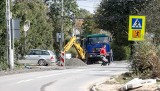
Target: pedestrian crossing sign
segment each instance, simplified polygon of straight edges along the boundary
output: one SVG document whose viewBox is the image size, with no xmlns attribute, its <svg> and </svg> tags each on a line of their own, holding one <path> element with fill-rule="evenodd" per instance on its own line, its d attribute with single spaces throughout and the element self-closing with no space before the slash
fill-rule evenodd
<svg viewBox="0 0 160 91">
<path fill-rule="evenodd" d="M 134 18 L 132 20 L 132 29 L 142 29 L 142 19 L 138 19 Z"/>
<path fill-rule="evenodd" d="M 146 19 L 145 21 L 145 16 L 129 16 L 129 27 L 128 40 L 131 41 L 140 41 L 144 40 L 145 30 L 145 25 Z"/>
</svg>

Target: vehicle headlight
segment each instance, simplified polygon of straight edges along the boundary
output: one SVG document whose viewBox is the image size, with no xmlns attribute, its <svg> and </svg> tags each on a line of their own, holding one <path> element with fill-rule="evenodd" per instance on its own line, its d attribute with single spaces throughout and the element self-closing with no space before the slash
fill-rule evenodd
<svg viewBox="0 0 160 91">
<path fill-rule="evenodd" d="M 89 55 L 89 57 L 93 57 L 93 55 Z"/>
</svg>

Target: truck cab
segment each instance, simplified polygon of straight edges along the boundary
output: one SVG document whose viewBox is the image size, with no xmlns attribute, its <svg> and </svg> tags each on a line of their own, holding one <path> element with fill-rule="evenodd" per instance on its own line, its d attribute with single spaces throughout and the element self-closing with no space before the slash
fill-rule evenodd
<svg viewBox="0 0 160 91">
<path fill-rule="evenodd" d="M 91 34 L 93 35 L 88 35 L 86 41 L 86 49 L 85 47 L 86 51 L 87 64 L 90 64 L 95 63 L 101 59 L 100 53 L 100 49 L 105 45 L 106 45 L 106 52 L 109 53 L 110 53 L 110 43 L 111 39 L 110 36 L 109 36 L 105 34 Z M 108 58 L 107 56 L 108 60 L 110 60 L 109 56 Z"/>
</svg>

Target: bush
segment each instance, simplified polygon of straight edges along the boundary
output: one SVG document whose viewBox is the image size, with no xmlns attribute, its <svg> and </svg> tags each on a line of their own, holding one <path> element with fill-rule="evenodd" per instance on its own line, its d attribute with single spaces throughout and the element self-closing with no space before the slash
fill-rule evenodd
<svg viewBox="0 0 160 91">
<path fill-rule="evenodd" d="M 2 70 L 6 70 L 10 67 L 6 64 L 8 63 L 4 61 L 0 61 L 0 71 Z"/>
<path fill-rule="evenodd" d="M 120 46 L 116 45 L 112 45 L 113 54 L 114 60 L 120 61 L 121 60 L 125 60 L 129 58 L 130 54 L 130 48 L 128 47 Z"/>
<path fill-rule="evenodd" d="M 157 47 L 154 44 L 147 40 L 148 41 L 138 42 L 134 45 L 134 52 L 132 60 L 132 64 L 131 66 L 134 73 L 135 71 L 135 73 L 140 75 L 141 78 L 156 77 L 160 77 L 160 59 L 159 61 L 160 57 L 159 58 L 158 53 L 159 55 Z"/>
<path fill-rule="evenodd" d="M 125 56 L 126 54 L 125 59 L 128 60 L 129 60 L 131 55 L 131 48 L 129 46 L 125 46 L 127 47 L 124 47 L 125 51 Z"/>
</svg>

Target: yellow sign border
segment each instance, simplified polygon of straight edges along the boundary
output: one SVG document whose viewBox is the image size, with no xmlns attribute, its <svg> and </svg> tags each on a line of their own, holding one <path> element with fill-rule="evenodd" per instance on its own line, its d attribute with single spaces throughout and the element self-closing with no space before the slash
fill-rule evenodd
<svg viewBox="0 0 160 91">
<path fill-rule="evenodd" d="M 129 26 L 128 39 L 130 41 L 143 41 L 144 39 L 145 34 L 146 20 L 146 16 L 138 16 L 130 15 L 129 18 Z M 142 29 L 132 29 L 132 19 L 135 18 L 142 19 Z M 132 34 L 132 30 L 133 32 L 135 30 L 141 30 L 141 34 L 140 38 L 133 38 Z"/>
</svg>

